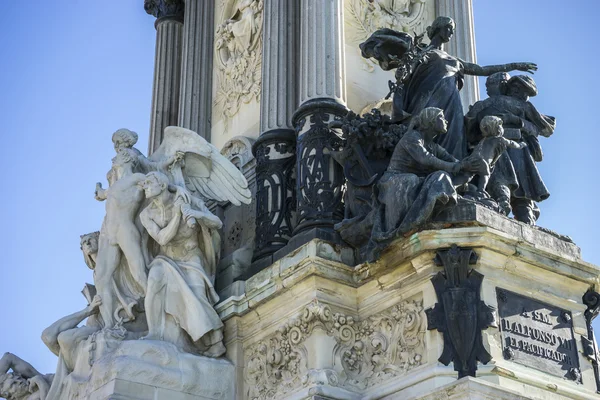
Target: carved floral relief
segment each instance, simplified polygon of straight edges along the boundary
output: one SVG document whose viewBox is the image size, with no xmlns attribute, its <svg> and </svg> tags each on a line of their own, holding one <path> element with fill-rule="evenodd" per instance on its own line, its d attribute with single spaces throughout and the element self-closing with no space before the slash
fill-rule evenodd
<svg viewBox="0 0 600 400">
<path fill-rule="evenodd" d="M 425 316 L 421 297 L 403 301 L 384 311 L 362 320 L 340 313 L 333 313 L 330 307 L 316 301 L 308 305 L 301 313 L 279 328 L 275 334 L 251 346 L 245 351 L 247 363 L 245 374 L 246 394 L 248 399 L 255 400 L 278 399 L 289 393 L 316 382 L 359 392 L 380 383 L 401 375 L 423 363 L 425 326 Z M 309 351 L 305 345 L 305 340 L 312 335 L 317 327 L 329 336 L 334 338 L 337 344 L 331 349 L 334 361 L 333 368 L 328 370 L 311 370 L 307 362 L 307 355 Z"/>
<path fill-rule="evenodd" d="M 433 0 L 346 0 L 346 41 L 354 46 L 364 41 L 378 29 L 383 28 L 388 28 L 413 34 L 415 32 L 419 34 L 423 33 L 433 18 L 430 6 Z M 364 69 L 372 73 L 376 64 L 370 60 L 365 60 Z"/>
<path fill-rule="evenodd" d="M 215 65 L 217 73 L 217 91 L 215 101 L 215 106 L 225 117 L 230 118 L 236 115 L 243 103 L 247 104 L 254 100 L 258 101 L 260 97 L 261 84 L 263 0 L 224 0 L 221 5 L 222 12 L 221 23 L 217 28 L 215 36 Z"/>
</svg>

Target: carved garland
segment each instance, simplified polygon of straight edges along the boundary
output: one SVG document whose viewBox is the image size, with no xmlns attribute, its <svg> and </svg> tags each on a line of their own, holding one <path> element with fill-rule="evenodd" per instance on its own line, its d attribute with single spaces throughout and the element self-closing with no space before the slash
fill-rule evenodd
<svg viewBox="0 0 600 400">
<path fill-rule="evenodd" d="M 261 89 L 262 40 L 263 0 L 230 0 L 222 2 L 221 7 L 223 11 L 221 19 L 222 23 L 216 28 L 215 40 L 217 83 L 217 91 L 215 101 L 215 106 L 218 112 L 229 118 L 237 114 L 242 104 L 247 104 L 254 100 L 259 101 Z"/>
<path fill-rule="evenodd" d="M 253 345 L 246 351 L 248 362 L 245 373 L 246 393 L 249 400 L 263 400 L 282 397 L 287 393 L 316 383 L 342 387 L 352 390 L 362 390 L 405 373 L 422 364 L 424 349 L 425 319 L 422 300 L 408 300 L 400 303 L 378 314 L 359 322 L 352 317 L 341 313 L 332 313 L 331 308 L 316 301 L 310 304 L 297 316 L 284 325 L 272 336 Z M 336 340 L 337 344 L 333 350 L 334 362 L 333 369 L 321 371 L 309 370 L 307 364 L 307 349 L 303 344 L 316 328 L 320 328 Z"/>
</svg>

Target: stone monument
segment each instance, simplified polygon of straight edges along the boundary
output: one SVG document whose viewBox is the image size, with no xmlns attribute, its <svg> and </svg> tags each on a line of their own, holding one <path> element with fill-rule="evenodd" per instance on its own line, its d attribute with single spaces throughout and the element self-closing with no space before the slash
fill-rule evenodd
<svg viewBox="0 0 600 400">
<path fill-rule="evenodd" d="M 45 375 L 14 354 L 6 353 L 0 360 L 0 396 L 9 399 L 307 399 L 596 399 L 600 390 L 599 354 L 591 322 L 600 312 L 600 268 L 582 261 L 579 248 L 567 237 L 535 225 L 548 192 L 536 165 L 543 160 L 540 138 L 553 135 L 557 119 L 541 113 L 530 100 L 539 92 L 529 73 L 539 68 L 529 61 L 487 66 L 476 64 L 471 0 L 144 0 L 144 9 L 156 18 L 157 41 L 149 156 L 136 149 L 137 133 L 121 128 L 112 135 L 115 151 L 106 189 L 98 182 L 94 198 L 106 203 L 106 216 L 99 231 L 80 236 L 85 264 L 94 271 L 94 284 L 86 284 L 82 292 L 88 305 L 45 328 L 41 339 L 58 358 L 57 371 Z M 487 99 L 479 101 L 476 76 L 486 76 Z"/>
</svg>

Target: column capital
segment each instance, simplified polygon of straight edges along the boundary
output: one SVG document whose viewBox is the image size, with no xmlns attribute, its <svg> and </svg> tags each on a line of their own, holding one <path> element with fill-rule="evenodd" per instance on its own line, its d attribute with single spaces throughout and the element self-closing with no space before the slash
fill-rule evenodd
<svg viewBox="0 0 600 400">
<path fill-rule="evenodd" d="M 148 14 L 152 15 L 158 19 L 166 18 L 171 19 L 175 19 L 183 22 L 184 10 L 185 5 L 183 0 L 144 0 L 144 9 Z"/>
</svg>

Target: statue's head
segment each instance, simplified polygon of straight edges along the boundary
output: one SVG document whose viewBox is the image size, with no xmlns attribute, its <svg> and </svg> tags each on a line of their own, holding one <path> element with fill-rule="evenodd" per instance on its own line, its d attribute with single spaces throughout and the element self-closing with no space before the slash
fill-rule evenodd
<svg viewBox="0 0 600 400">
<path fill-rule="evenodd" d="M 480 129 L 483 137 L 496 137 L 503 136 L 504 131 L 503 128 L 503 122 L 501 118 L 494 116 L 485 116 L 480 123 Z"/>
<path fill-rule="evenodd" d="M 123 147 L 130 148 L 134 146 L 137 143 L 138 137 L 137 133 L 127 129 L 123 128 L 124 129 L 120 129 L 113 133 L 112 140 L 116 151 Z"/>
<path fill-rule="evenodd" d="M 11 400 L 16 400 L 25 399 L 30 393 L 28 387 L 28 383 L 26 379 L 17 374 L 10 373 L 0 374 L 0 397 L 5 398 Z"/>
<path fill-rule="evenodd" d="M 80 236 L 80 246 L 83 253 L 86 264 L 91 270 L 95 269 L 95 255 L 97 254 L 98 250 L 99 231 L 86 234 Z"/>
<path fill-rule="evenodd" d="M 527 101 L 531 97 L 536 96 L 538 92 L 537 87 L 533 78 L 527 75 L 516 75 L 509 79 L 506 85 L 507 91 L 506 89 L 507 95 L 521 99 Z"/>
<path fill-rule="evenodd" d="M 443 110 L 439 108 L 435 107 L 427 107 L 420 112 L 417 117 L 417 125 L 420 131 L 425 132 L 434 132 L 437 134 L 445 134 L 447 131 L 447 121 L 444 116 Z"/>
<path fill-rule="evenodd" d="M 510 78 L 509 74 L 505 72 L 498 72 L 489 76 L 486 80 L 486 91 L 489 97 L 504 94 L 506 89 L 506 84 Z"/>
<path fill-rule="evenodd" d="M 147 198 L 152 198 L 160 195 L 163 191 L 167 189 L 169 184 L 169 180 L 167 176 L 159 171 L 154 171 L 147 174 L 145 179 L 142 183 L 142 187 L 144 191 Z"/>
<path fill-rule="evenodd" d="M 132 173 L 137 167 L 138 161 L 137 157 L 135 157 L 128 151 L 123 149 L 118 151 L 116 155 L 112 160 L 112 169 L 116 176 L 115 181 L 119 179 L 123 176 Z"/>
<path fill-rule="evenodd" d="M 449 17 L 441 16 L 436 18 L 433 22 L 431 26 L 427 27 L 427 34 L 430 40 L 431 40 L 438 35 L 443 43 L 447 43 L 451 38 L 454 33 L 455 29 L 455 23 L 453 19 Z"/>
</svg>

